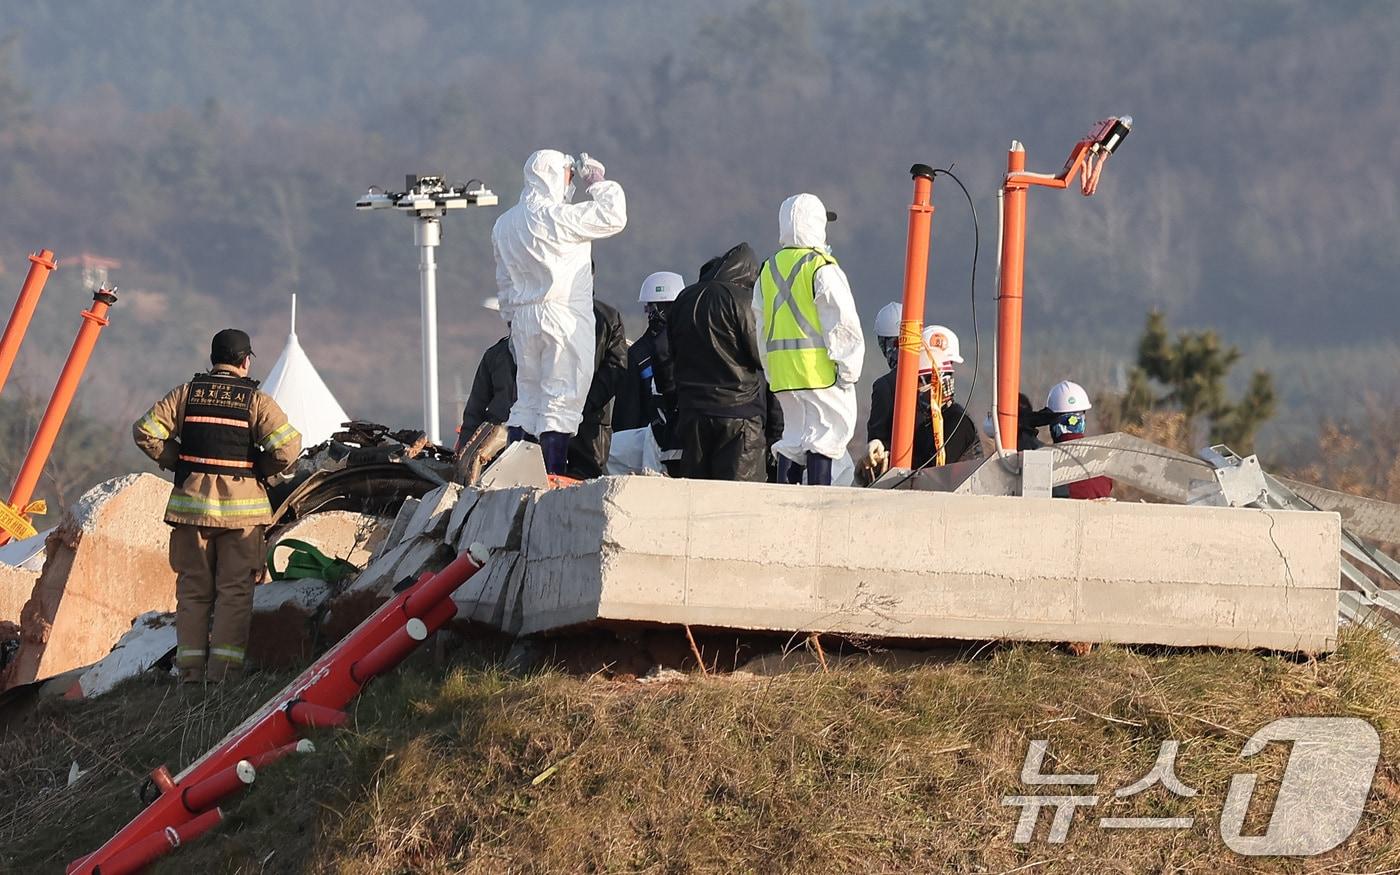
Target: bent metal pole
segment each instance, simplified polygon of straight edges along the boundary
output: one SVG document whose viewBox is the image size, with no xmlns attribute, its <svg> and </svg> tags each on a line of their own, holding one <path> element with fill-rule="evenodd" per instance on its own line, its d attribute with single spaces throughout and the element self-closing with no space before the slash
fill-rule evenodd
<svg viewBox="0 0 1400 875">
<path fill-rule="evenodd" d="M 1000 286 L 997 299 L 997 385 L 995 389 L 997 401 L 997 424 L 1000 437 L 1000 449 L 1009 452 L 1017 451 L 1019 410 L 1024 264 L 1027 195 L 1028 185 L 1016 177 L 1024 172 L 1026 157 L 1023 145 L 1018 141 L 1012 141 L 1008 154 L 1004 201 L 1004 227 L 1001 252 Z"/>
<path fill-rule="evenodd" d="M 891 440 L 891 467 L 912 468 L 918 377 L 930 242 L 931 220 L 934 210 L 931 202 L 934 171 L 929 165 L 915 164 L 910 170 L 914 185 L 913 199 L 910 205 L 904 281 Z"/>
<path fill-rule="evenodd" d="M 83 321 L 30 447 L 18 474 L 9 498 L 10 506 L 21 512 L 29 502 L 58 435 L 101 331 L 108 323 L 106 312 L 117 299 L 114 291 L 103 288 L 94 292 L 92 306 L 81 313 Z M 9 538 L 0 533 L 0 544 Z"/>
<path fill-rule="evenodd" d="M 31 265 L 0 342 L 0 392 L 4 388 L 49 274 L 57 267 L 53 251 L 43 249 L 28 256 Z"/>
</svg>

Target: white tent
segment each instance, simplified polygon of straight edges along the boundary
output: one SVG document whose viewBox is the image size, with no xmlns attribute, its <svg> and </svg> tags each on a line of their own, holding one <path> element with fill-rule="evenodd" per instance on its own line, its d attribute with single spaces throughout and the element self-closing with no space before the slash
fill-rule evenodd
<svg viewBox="0 0 1400 875">
<path fill-rule="evenodd" d="M 303 446 L 310 447 L 328 440 L 350 418 L 335 398 L 300 345 L 295 332 L 295 294 L 292 300 L 291 330 L 284 349 L 261 386 L 283 409 L 292 425 L 301 433 Z"/>
</svg>

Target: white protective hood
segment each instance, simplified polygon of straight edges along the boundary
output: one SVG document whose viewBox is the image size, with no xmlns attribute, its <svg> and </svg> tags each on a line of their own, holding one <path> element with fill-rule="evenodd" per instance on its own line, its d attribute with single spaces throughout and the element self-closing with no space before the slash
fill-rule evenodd
<svg viewBox="0 0 1400 875">
<path fill-rule="evenodd" d="M 802 193 L 788 197 L 780 207 L 779 221 L 780 227 L 779 242 L 782 247 L 805 247 L 827 249 L 827 211 L 823 203 L 816 195 Z"/>
<path fill-rule="evenodd" d="M 591 308 L 593 287 L 591 241 L 616 235 L 626 226 L 626 203 L 622 186 L 611 180 L 601 181 L 588 188 L 589 200 L 574 204 L 566 199 L 565 171 L 569 166 L 568 156 L 556 150 L 544 149 L 531 154 L 523 169 L 524 186 L 518 204 L 503 213 L 493 227 L 492 238 L 495 253 L 499 302 L 507 321 L 515 308 L 543 303 L 572 303 L 583 309 Z"/>
<path fill-rule="evenodd" d="M 300 345 L 295 332 L 295 296 L 293 296 L 291 329 L 284 349 L 261 385 L 261 389 L 273 398 L 284 411 L 293 427 L 301 433 L 303 447 L 312 447 L 327 440 L 350 418 L 333 395 Z"/>
</svg>

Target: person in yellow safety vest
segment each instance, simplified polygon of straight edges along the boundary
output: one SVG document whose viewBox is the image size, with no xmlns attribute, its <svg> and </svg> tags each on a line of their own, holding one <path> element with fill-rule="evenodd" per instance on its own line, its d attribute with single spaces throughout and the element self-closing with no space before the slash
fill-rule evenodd
<svg viewBox="0 0 1400 875">
<path fill-rule="evenodd" d="M 247 333 L 227 328 L 213 336 L 210 369 L 171 391 L 133 425 L 135 444 L 162 468 L 174 472 L 174 484 L 163 519 L 172 526 L 169 548 L 170 563 L 177 576 L 176 591 L 177 666 L 182 682 L 233 680 L 242 675 L 251 616 L 254 585 L 264 562 L 264 529 L 272 520 L 272 509 L 263 480 L 281 475 L 293 466 L 301 452 L 301 437 L 278 404 L 247 376 L 253 354 Z"/>
<path fill-rule="evenodd" d="M 857 412 L 856 387 L 861 371 L 866 346 L 848 281 L 827 245 L 825 226 L 836 218 L 814 194 L 801 193 L 784 200 L 779 212 L 779 241 L 782 248 L 763 264 L 752 298 L 761 356 L 767 380 L 781 405 L 784 421 L 783 437 L 772 447 L 778 466 L 778 482 L 817 485 L 830 485 L 832 462 L 843 455 L 855 431 Z"/>
</svg>

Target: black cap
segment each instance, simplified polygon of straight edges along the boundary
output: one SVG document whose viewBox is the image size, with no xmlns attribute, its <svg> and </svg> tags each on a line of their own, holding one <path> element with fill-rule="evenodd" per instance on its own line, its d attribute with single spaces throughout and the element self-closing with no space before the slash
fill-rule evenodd
<svg viewBox="0 0 1400 875">
<path fill-rule="evenodd" d="M 253 355 L 250 338 L 247 333 L 241 330 L 229 328 L 219 331 L 212 339 L 210 356 L 212 364 L 241 364 L 245 357 Z"/>
</svg>

